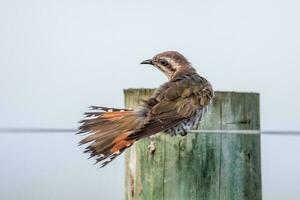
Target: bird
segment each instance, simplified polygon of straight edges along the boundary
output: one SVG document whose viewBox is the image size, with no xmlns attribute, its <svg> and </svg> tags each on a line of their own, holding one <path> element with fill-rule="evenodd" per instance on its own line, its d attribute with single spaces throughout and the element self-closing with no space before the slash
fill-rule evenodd
<svg viewBox="0 0 300 200">
<path fill-rule="evenodd" d="M 80 121 L 80 126 L 77 133 L 86 135 L 79 143 L 79 145 L 87 144 L 84 153 L 90 154 L 90 158 L 94 157 L 96 161 L 95 164 L 99 163 L 100 167 L 104 167 L 140 139 L 151 136 L 161 132 L 174 136 L 178 135 L 185 136 L 192 129 L 195 124 L 199 123 L 205 114 L 214 97 L 214 92 L 211 83 L 205 78 L 199 75 L 196 70 L 188 60 L 180 53 L 176 51 L 166 51 L 156 55 L 150 59 L 144 60 L 141 64 L 153 66 L 162 72 L 167 77 L 168 81 L 162 84 L 148 99 L 142 100 L 137 108 L 133 109 L 121 109 L 97 106 L 91 106 L 89 111 L 84 114 L 84 119 Z"/>
</svg>

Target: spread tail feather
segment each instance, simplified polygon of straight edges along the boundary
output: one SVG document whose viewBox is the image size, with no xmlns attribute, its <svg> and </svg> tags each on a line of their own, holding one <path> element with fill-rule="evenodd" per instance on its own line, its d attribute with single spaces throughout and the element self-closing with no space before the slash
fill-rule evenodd
<svg viewBox="0 0 300 200">
<path fill-rule="evenodd" d="M 114 159 L 123 152 L 127 148 L 131 146 L 136 140 L 128 139 L 129 135 L 134 132 L 135 129 L 141 125 L 143 121 L 142 117 L 135 112 L 131 110 L 101 107 L 91 106 L 92 111 L 84 114 L 86 118 L 80 121 L 81 125 L 78 133 L 87 133 L 87 137 L 86 137 L 79 142 L 79 144 L 88 144 L 84 152 L 86 153 L 90 153 L 90 157 L 96 157 L 96 163 L 101 163 L 101 168 L 107 164 Z"/>
</svg>

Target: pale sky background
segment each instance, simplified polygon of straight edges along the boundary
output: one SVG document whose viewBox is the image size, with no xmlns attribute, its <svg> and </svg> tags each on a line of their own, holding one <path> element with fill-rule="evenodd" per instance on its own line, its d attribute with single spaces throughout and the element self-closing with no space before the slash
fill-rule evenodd
<svg viewBox="0 0 300 200">
<path fill-rule="evenodd" d="M 160 51 L 177 50 L 184 54 L 194 65 L 198 72 L 209 79 L 217 90 L 252 91 L 261 93 L 261 130 L 300 130 L 300 95 L 299 90 L 300 56 L 300 3 L 295 0 L 277 1 L 265 0 L 243 1 L 234 0 L 222 1 L 154 1 L 94 1 L 63 0 L 59 1 L 31 0 L 0 0 L 0 128 L 17 127 L 76 128 L 77 122 L 89 105 L 123 107 L 123 88 L 136 87 L 154 88 L 167 80 L 159 71 L 149 66 L 139 65 L 142 60 L 149 58 Z M 123 199 L 123 189 L 124 177 L 123 158 L 118 159 L 106 168 L 100 170 L 81 154 L 81 149 L 75 146 L 80 137 L 68 133 L 64 134 L 0 134 L 0 199 L 14 200 L 25 199 Z M 264 199 L 271 200 L 287 199 L 291 200 L 300 198 L 300 175 L 299 171 L 300 159 L 296 157 L 299 151 L 300 136 L 262 136 L 262 155 L 263 191 Z"/>
</svg>

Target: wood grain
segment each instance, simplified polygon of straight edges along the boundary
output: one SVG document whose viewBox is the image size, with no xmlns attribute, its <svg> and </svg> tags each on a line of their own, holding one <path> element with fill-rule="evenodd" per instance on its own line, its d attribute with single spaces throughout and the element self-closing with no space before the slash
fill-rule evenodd
<svg viewBox="0 0 300 200">
<path fill-rule="evenodd" d="M 125 160 L 126 170 L 126 199 L 131 200 L 218 200 L 261 200 L 261 180 L 260 157 L 260 135 L 219 133 L 190 133 L 185 137 L 180 136 L 172 137 L 165 134 L 158 134 L 152 138 L 155 148 L 155 152 L 149 151 L 148 147 L 150 143 L 150 139 L 146 138 L 138 142 L 126 152 Z M 259 95 L 255 93 L 216 92 L 216 97 L 203 120 L 195 129 L 202 130 L 256 130 L 260 128 L 259 111 Z M 125 104 L 127 108 L 133 108 L 139 103 L 140 99 L 144 99 L 150 96 L 154 91 L 154 89 L 129 89 L 124 91 L 125 97 Z"/>
</svg>

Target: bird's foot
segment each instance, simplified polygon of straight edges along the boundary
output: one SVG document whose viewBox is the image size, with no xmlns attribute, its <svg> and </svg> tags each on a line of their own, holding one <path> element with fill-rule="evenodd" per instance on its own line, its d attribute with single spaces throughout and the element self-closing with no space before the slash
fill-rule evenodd
<svg viewBox="0 0 300 200">
<path fill-rule="evenodd" d="M 179 133 L 181 136 L 186 136 L 187 134 L 187 133 L 184 129 L 184 131 Z"/>
</svg>

